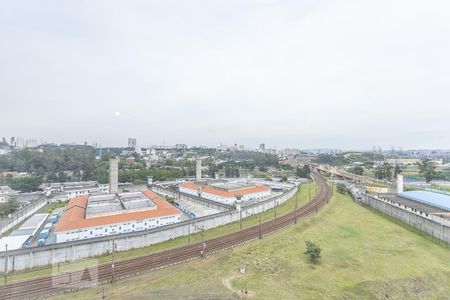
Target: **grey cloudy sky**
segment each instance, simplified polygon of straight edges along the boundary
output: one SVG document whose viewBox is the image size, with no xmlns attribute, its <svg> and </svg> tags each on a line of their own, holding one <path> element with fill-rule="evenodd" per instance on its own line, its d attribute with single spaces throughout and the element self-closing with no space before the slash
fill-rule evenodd
<svg viewBox="0 0 450 300">
<path fill-rule="evenodd" d="M 127 137 L 137 137 L 139 145 L 186 143 L 190 145 L 216 145 L 220 143 L 254 145 L 264 142 L 269 146 L 306 148 L 327 147 L 350 149 L 370 149 L 373 145 L 409 148 L 450 148 L 450 1 L 440 1 L 229 1 L 37 1 L 1 0 L 0 8 L 0 135 L 33 137 L 56 142 L 98 142 L 104 145 L 125 145 Z"/>
</svg>

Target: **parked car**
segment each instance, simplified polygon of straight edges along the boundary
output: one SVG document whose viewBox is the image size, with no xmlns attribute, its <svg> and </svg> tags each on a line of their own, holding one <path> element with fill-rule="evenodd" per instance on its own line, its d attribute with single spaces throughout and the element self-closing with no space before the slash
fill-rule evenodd
<svg viewBox="0 0 450 300">
<path fill-rule="evenodd" d="M 39 235 L 40 239 L 44 239 L 48 237 L 50 232 L 50 230 L 48 229 L 43 229 L 40 233 Z"/>
</svg>

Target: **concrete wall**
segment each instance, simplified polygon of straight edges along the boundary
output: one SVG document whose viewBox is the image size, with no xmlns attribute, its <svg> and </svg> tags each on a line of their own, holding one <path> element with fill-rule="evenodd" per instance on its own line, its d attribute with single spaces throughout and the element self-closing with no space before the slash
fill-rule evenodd
<svg viewBox="0 0 450 300">
<path fill-rule="evenodd" d="M 208 229 L 224 225 L 232 222 L 239 221 L 240 217 L 244 218 L 274 207 L 277 204 L 283 203 L 295 195 L 297 191 L 297 187 L 295 187 L 285 193 L 276 197 L 242 208 L 242 215 L 236 210 L 227 210 L 216 214 L 157 228 L 144 231 L 124 234 L 115 236 L 115 241 L 118 251 L 123 251 L 135 248 L 139 248 L 166 241 L 178 237 L 201 231 L 201 228 Z M 34 267 L 50 265 L 55 263 L 72 261 L 79 259 L 107 254 L 112 248 L 112 237 L 98 238 L 73 242 L 69 242 L 17 250 L 0 253 L 0 272 L 5 271 L 5 260 L 7 260 L 7 268 L 8 272 L 33 268 Z"/>
<path fill-rule="evenodd" d="M 360 201 L 366 205 L 390 216 L 414 227 L 434 237 L 447 243 L 450 243 L 450 221 L 433 215 L 429 215 L 423 212 L 404 206 L 392 201 L 374 197 L 364 194 Z"/>
</svg>

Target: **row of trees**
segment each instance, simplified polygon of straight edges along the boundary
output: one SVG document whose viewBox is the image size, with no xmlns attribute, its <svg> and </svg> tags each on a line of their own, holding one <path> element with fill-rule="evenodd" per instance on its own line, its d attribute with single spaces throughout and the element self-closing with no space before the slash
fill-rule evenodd
<svg viewBox="0 0 450 300">
<path fill-rule="evenodd" d="M 228 151 L 218 155 L 218 158 L 223 160 L 234 161 L 238 162 L 242 168 L 250 169 L 254 169 L 256 167 L 268 168 L 269 167 L 278 167 L 278 159 L 277 155 L 265 153 L 262 153 L 254 151 Z"/>
<path fill-rule="evenodd" d="M 426 182 L 429 182 L 434 179 L 445 179 L 445 174 L 441 172 L 437 172 L 435 166 L 430 159 L 424 158 L 426 159 L 422 159 L 419 165 L 420 174 L 425 178 Z M 375 172 L 374 174 L 376 178 L 381 179 L 392 180 L 394 176 L 403 172 L 402 168 L 398 165 L 393 166 L 386 162 L 375 168 Z M 352 173 L 359 175 L 363 175 L 365 170 L 362 166 L 356 166 L 348 170 Z"/>
<path fill-rule="evenodd" d="M 26 172 L 37 176 L 41 176 L 45 181 L 65 181 L 69 179 L 78 180 L 89 180 L 95 165 L 95 149 L 92 147 L 85 147 L 81 148 L 58 148 L 42 149 L 38 150 L 34 149 L 26 149 L 18 151 L 14 151 L 5 155 L 0 156 L 0 170 L 7 171 L 11 171 Z M 71 178 L 68 178 L 67 171 L 71 171 Z"/>
<path fill-rule="evenodd" d="M 225 177 L 230 178 L 240 177 L 240 174 L 239 167 L 231 163 L 229 163 L 224 166 L 225 176 Z"/>
</svg>

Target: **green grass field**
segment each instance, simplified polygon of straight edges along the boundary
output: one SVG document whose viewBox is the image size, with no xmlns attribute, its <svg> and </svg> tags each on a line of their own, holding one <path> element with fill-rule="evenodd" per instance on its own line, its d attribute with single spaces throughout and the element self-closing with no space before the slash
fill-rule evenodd
<svg viewBox="0 0 450 300">
<path fill-rule="evenodd" d="M 117 252 L 115 256 L 116 260 L 125 259 L 144 255 L 148 253 L 159 251 L 179 246 L 185 245 L 189 242 L 187 237 L 180 237 L 175 239 L 143 248 L 135 249 L 129 251 Z M 42 267 L 30 270 L 14 272 L 8 275 L 8 282 L 18 281 L 52 274 L 52 267 Z M 239 222 L 229 224 L 205 231 L 204 236 L 207 239 L 220 236 L 239 230 L 240 226 Z M 299 207 L 309 201 L 310 194 L 312 198 L 316 193 L 317 187 L 316 183 L 304 184 L 297 194 Z M 293 198 L 278 206 L 276 212 L 278 216 L 284 214 L 293 210 L 296 204 L 296 197 Z M 243 219 L 242 223 L 243 229 L 254 225 L 259 224 L 259 215 L 256 215 Z M 84 266 L 84 261 L 76 261 L 71 263 L 61 264 L 59 266 L 68 269 L 75 270 Z M 262 221 L 273 219 L 275 215 L 275 210 L 271 209 L 263 213 L 261 217 Z M 201 242 L 201 234 L 197 233 L 190 236 L 190 243 Z M 98 258 L 99 264 L 106 263 L 111 261 L 111 256 L 104 255 Z M 41 210 L 46 210 L 46 207 Z"/>
<path fill-rule="evenodd" d="M 433 185 L 435 184 L 431 185 L 431 188 L 435 190 L 447 192 L 450 192 L 450 186 L 446 185 L 447 186 L 441 185 Z"/>
<path fill-rule="evenodd" d="M 439 245 L 422 236 L 407 229 L 372 211 L 354 204 L 349 197 L 335 193 L 333 200 L 316 215 L 260 240 L 219 253 L 206 259 L 194 261 L 117 282 L 113 285 L 109 284 L 61 296 L 57 298 L 94 299 L 181 299 L 204 299 L 206 294 L 215 299 L 243 296 L 242 291 L 247 290 L 252 299 L 448 299 L 450 294 L 450 249 Z M 312 240 L 318 243 L 322 249 L 321 264 L 312 265 L 306 262 L 304 240 Z M 246 269 L 245 275 L 239 272 L 240 267 Z"/>
</svg>

